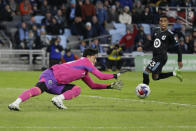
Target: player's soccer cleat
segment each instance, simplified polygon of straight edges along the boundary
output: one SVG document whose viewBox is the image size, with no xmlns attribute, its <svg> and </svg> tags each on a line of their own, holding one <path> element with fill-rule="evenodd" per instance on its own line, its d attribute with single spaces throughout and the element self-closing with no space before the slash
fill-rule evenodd
<svg viewBox="0 0 196 131">
<path fill-rule="evenodd" d="M 118 80 L 112 83 L 111 84 L 111 88 L 114 89 L 121 90 L 123 86 L 123 83 L 120 81 Z"/>
<path fill-rule="evenodd" d="M 21 110 L 18 104 L 13 103 L 8 106 L 8 107 L 10 110 L 19 111 Z"/>
<path fill-rule="evenodd" d="M 65 107 L 62 100 L 58 97 L 53 97 L 51 101 L 52 101 L 52 102 L 57 108 L 62 109 L 67 109 L 66 105 Z"/>
<path fill-rule="evenodd" d="M 181 70 L 177 69 L 173 72 L 175 72 L 176 79 L 177 77 L 182 83 L 183 79 L 182 75 Z"/>
</svg>

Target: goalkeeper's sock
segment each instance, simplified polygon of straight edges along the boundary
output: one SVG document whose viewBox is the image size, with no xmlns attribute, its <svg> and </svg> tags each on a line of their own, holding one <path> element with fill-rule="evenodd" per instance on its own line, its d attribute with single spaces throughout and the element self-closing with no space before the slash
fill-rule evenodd
<svg viewBox="0 0 196 131">
<path fill-rule="evenodd" d="M 25 91 L 17 98 L 20 98 L 15 101 L 15 102 L 19 104 L 22 102 L 26 101 L 27 100 L 31 97 L 33 97 L 41 94 L 41 92 L 40 88 L 36 87 L 29 89 Z"/>
<path fill-rule="evenodd" d="M 149 73 L 145 71 L 143 73 L 143 83 L 149 85 L 150 80 L 149 79 Z"/>
<path fill-rule="evenodd" d="M 56 96 L 58 97 L 63 100 L 63 99 L 68 100 L 70 100 L 75 97 L 79 96 L 81 92 L 81 88 L 79 86 L 75 86 L 70 90 L 68 90 L 61 94 L 62 95 Z"/>
<path fill-rule="evenodd" d="M 167 73 L 160 73 L 159 75 L 159 79 L 163 79 L 173 76 L 173 72 L 169 72 Z"/>
</svg>

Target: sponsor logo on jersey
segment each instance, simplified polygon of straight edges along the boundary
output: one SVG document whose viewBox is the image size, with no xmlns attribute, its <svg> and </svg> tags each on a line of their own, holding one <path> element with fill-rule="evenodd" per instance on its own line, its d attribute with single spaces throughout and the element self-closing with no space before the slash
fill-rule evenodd
<svg viewBox="0 0 196 131">
<path fill-rule="evenodd" d="M 161 43 L 160 39 L 156 38 L 154 41 L 154 47 L 157 48 L 161 46 Z"/>
</svg>

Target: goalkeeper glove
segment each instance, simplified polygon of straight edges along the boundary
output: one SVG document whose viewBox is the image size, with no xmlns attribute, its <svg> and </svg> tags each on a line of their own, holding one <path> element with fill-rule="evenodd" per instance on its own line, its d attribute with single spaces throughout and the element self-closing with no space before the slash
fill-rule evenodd
<svg viewBox="0 0 196 131">
<path fill-rule="evenodd" d="M 108 88 L 113 89 L 121 90 L 123 87 L 123 83 L 120 81 L 118 80 L 114 82 L 109 85 Z"/>
</svg>

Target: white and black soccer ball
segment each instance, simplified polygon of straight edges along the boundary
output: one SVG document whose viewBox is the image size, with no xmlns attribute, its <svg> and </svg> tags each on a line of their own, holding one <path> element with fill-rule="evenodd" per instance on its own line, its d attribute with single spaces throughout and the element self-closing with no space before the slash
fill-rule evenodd
<svg viewBox="0 0 196 131">
<path fill-rule="evenodd" d="M 149 96 L 150 92 L 151 92 L 149 86 L 145 84 L 139 84 L 136 88 L 136 94 L 138 97 L 143 99 Z"/>
</svg>

